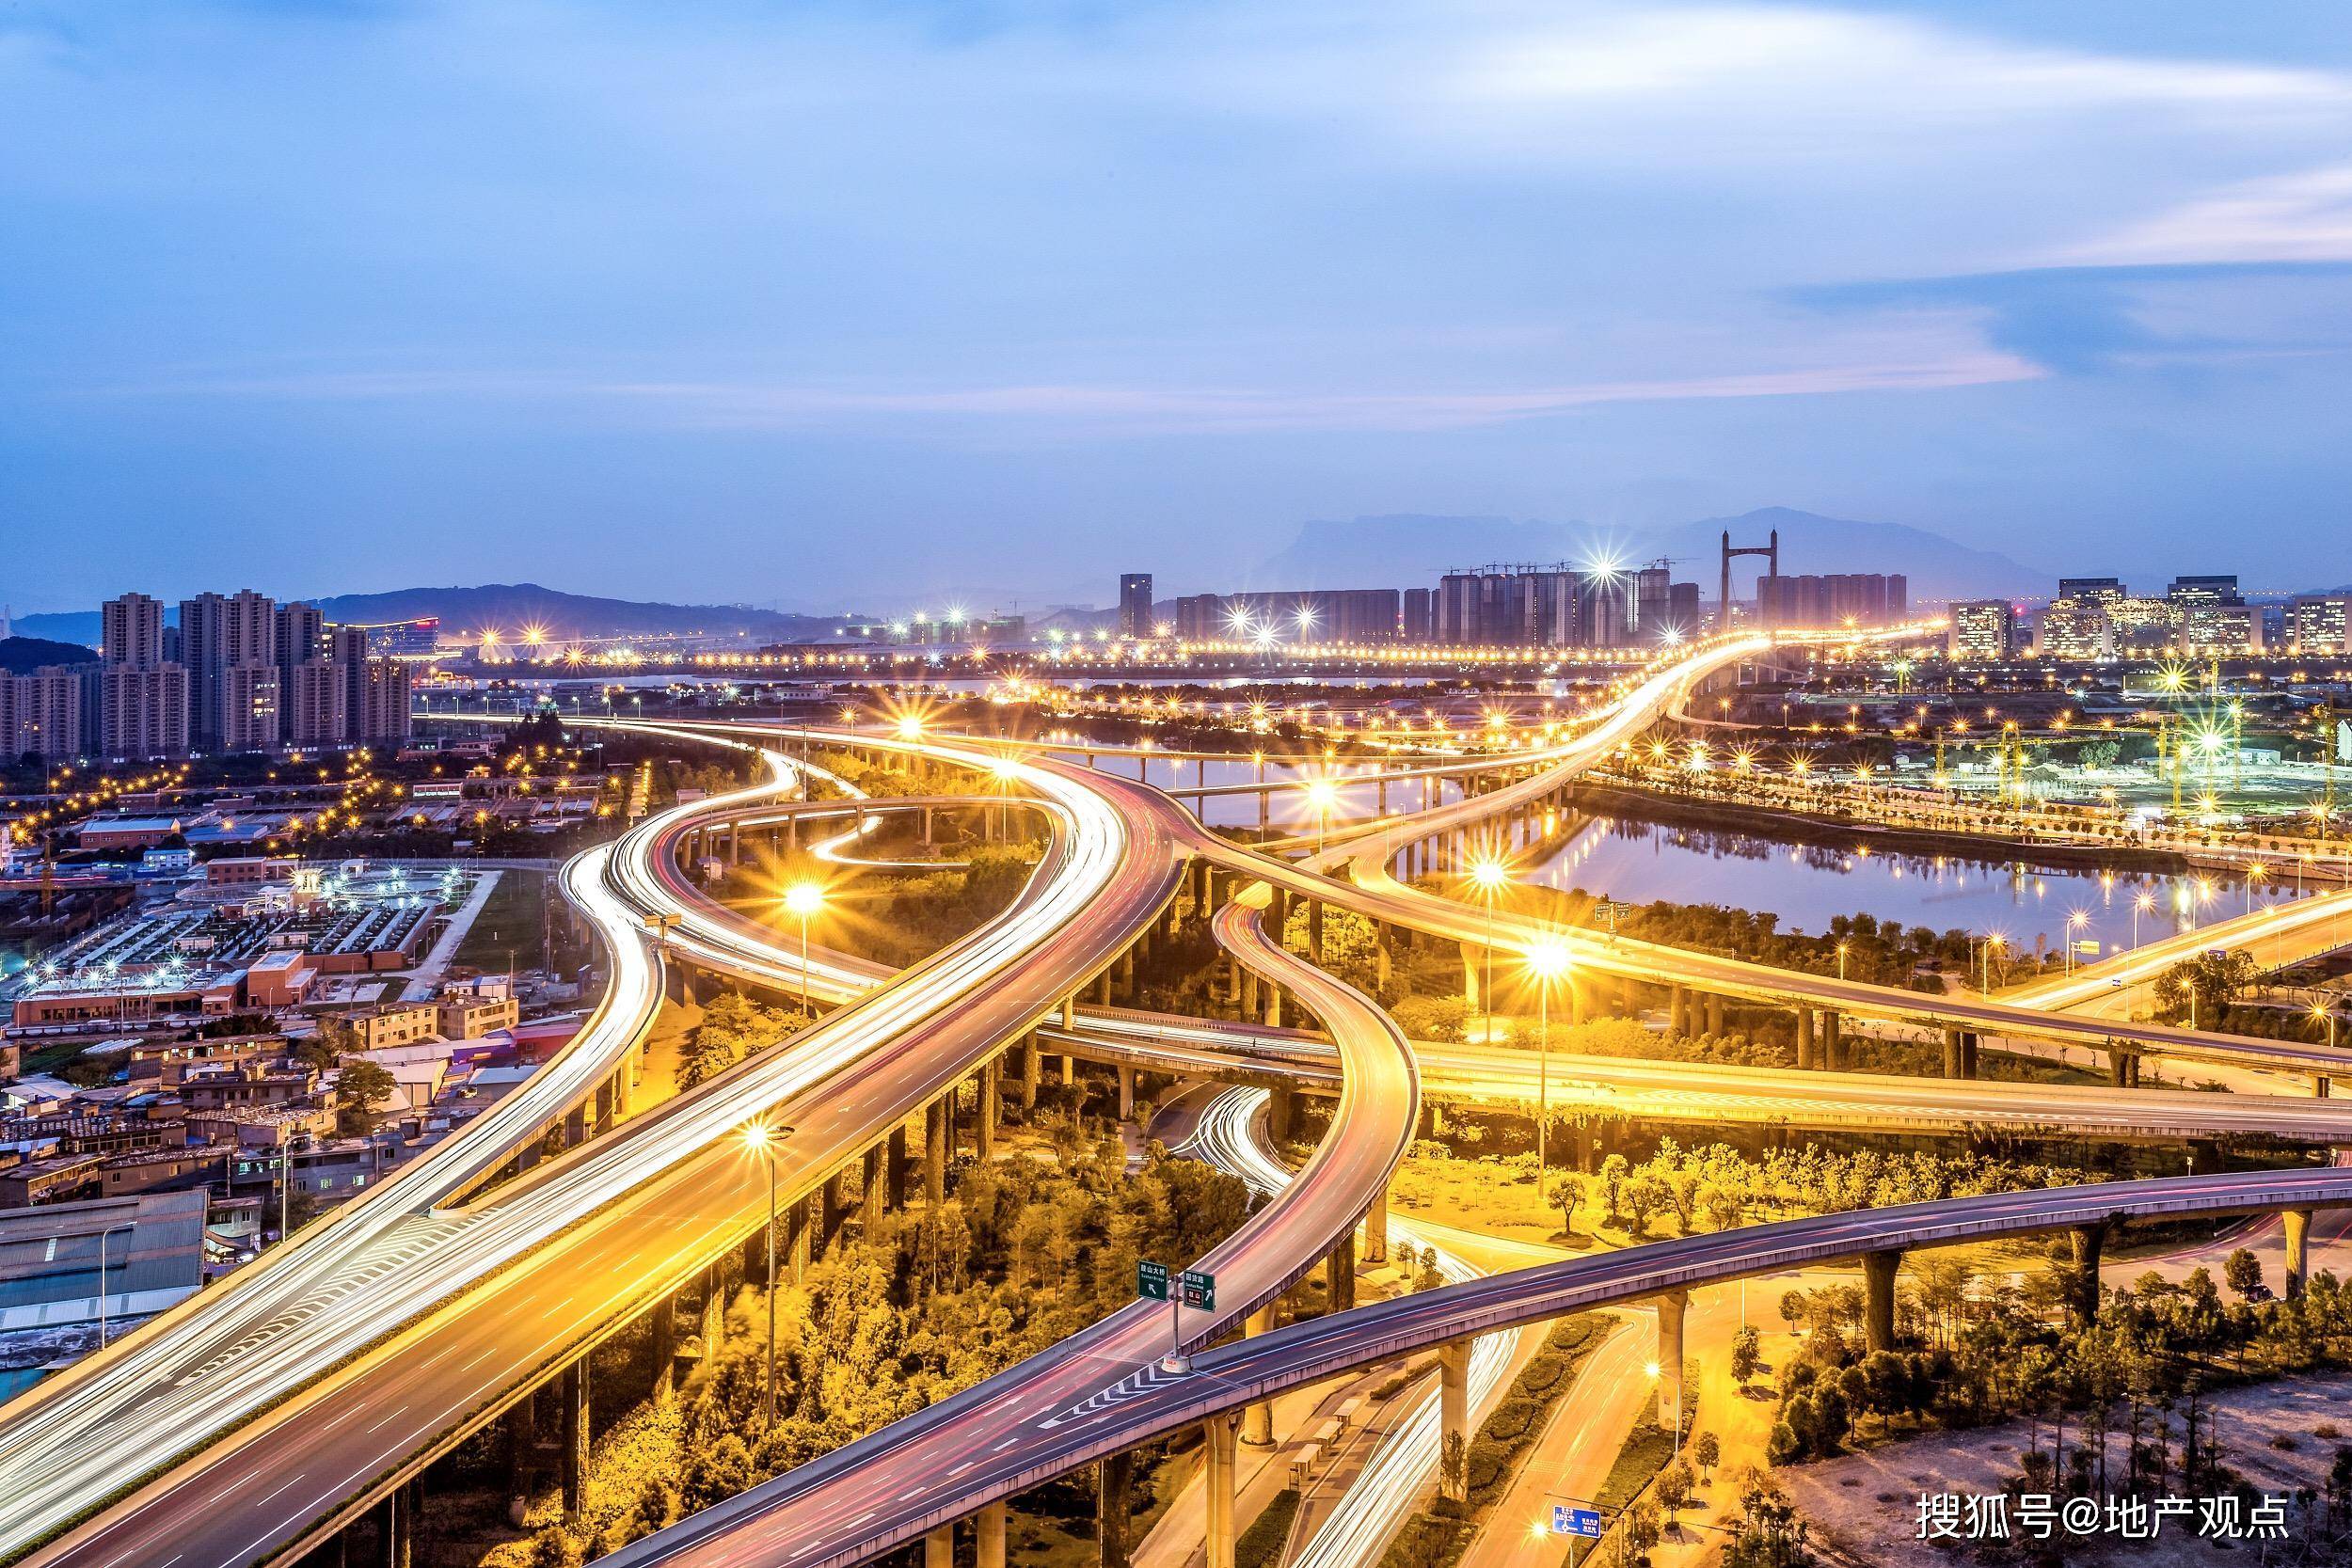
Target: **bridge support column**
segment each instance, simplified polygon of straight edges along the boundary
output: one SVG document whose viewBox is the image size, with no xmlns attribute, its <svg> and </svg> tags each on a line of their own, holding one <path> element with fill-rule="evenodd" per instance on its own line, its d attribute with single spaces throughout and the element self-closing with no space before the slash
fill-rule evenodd
<svg viewBox="0 0 2352 1568">
<path fill-rule="evenodd" d="M 1833 1010 L 1824 1009 L 1821 1020 L 1822 1027 L 1820 1054 L 1823 1070 L 1841 1071 L 1846 1069 L 1847 1062 L 1842 1035 L 1842 1019 L 1840 1014 Z"/>
<path fill-rule="evenodd" d="M 1352 1230 L 1340 1239 L 1327 1259 L 1328 1291 L 1327 1298 L 1330 1311 L 1351 1310 L 1356 1304 L 1355 1274 L 1356 1257 L 1355 1236 Z"/>
<path fill-rule="evenodd" d="M 1864 1321 L 1867 1349 L 1872 1353 L 1894 1349 L 1894 1315 L 1896 1276 L 1902 1257 L 1899 1249 L 1867 1253 L 1862 1259 L 1865 1280 L 1865 1305 Z"/>
<path fill-rule="evenodd" d="M 1308 957 L 1320 963 L 1325 950 L 1324 939 L 1325 907 L 1321 900 L 1313 900 L 1308 904 L 1307 920 Z"/>
<path fill-rule="evenodd" d="M 978 1100 L 975 1137 L 976 1150 L 979 1159 L 985 1162 L 993 1158 L 1000 1116 L 1000 1064 L 997 1058 L 992 1058 L 979 1069 Z"/>
<path fill-rule="evenodd" d="M 1470 1340 L 1449 1341 L 1438 1348 L 1441 1402 L 1440 1496 L 1457 1504 L 1467 1502 L 1467 1455 L 1471 1437 L 1469 1414 L 1468 1368 Z"/>
<path fill-rule="evenodd" d="M 1980 1076 L 1979 1053 L 1980 1037 L 1973 1031 L 1963 1034 L 1963 1076 L 1972 1080 Z"/>
<path fill-rule="evenodd" d="M 2100 1269 L 2106 1228 L 2104 1224 L 2073 1228 L 2070 1232 L 2076 1270 L 2069 1310 L 2078 1323 L 2088 1323 L 2096 1319 L 2100 1287 Z"/>
<path fill-rule="evenodd" d="M 1235 1568 L 1234 1497 L 1236 1462 L 1234 1418 L 1230 1415 L 1222 1414 L 1210 1418 L 1205 1424 L 1207 1457 L 1205 1483 L 1207 1522 L 1205 1545 L 1207 1568 Z"/>
<path fill-rule="evenodd" d="M 1098 1464 L 1097 1535 L 1100 1568 L 1129 1568 L 1128 1532 L 1130 1526 L 1129 1494 L 1132 1489 L 1134 1463 L 1132 1452 L 1122 1451 L 1104 1457 Z"/>
<path fill-rule="evenodd" d="M 410 1568 L 412 1557 L 413 1513 L 407 1486 L 396 1487 L 377 1507 L 378 1533 L 378 1560 L 381 1568 Z"/>
<path fill-rule="evenodd" d="M 2331 1097 L 2331 1078 L 2327 1074 L 2314 1074 L 2312 1079 L 2313 1097 L 2321 1099 L 2327 1099 Z"/>
<path fill-rule="evenodd" d="M 1365 1241 L 1364 1256 L 1367 1262 L 1374 1264 L 1385 1263 L 1389 1257 L 1389 1184 L 1384 1181 L 1376 1193 L 1363 1223 Z"/>
<path fill-rule="evenodd" d="M 1095 979 L 1093 1004 L 1099 1007 L 1108 1007 L 1112 1003 L 1112 974 L 1106 968 Z"/>
<path fill-rule="evenodd" d="M 650 1317 L 653 1383 L 651 1396 L 656 1403 L 667 1402 L 674 1391 L 675 1365 L 676 1307 L 675 1295 L 664 1294 L 654 1306 Z"/>
<path fill-rule="evenodd" d="M 1390 987 L 1392 978 L 1393 961 L 1393 946 L 1390 927 L 1384 922 L 1375 922 L 1374 927 L 1375 940 L 1375 989 L 1383 992 Z"/>
<path fill-rule="evenodd" d="M 1237 966 L 1239 971 L 1240 1008 L 1244 1019 L 1256 1017 L 1261 1011 L 1259 993 L 1260 982 L 1257 974 L 1244 966 Z"/>
<path fill-rule="evenodd" d="M 814 1197 L 805 1196 L 787 1205 L 781 1219 L 786 1234 L 780 1239 L 784 1276 L 795 1284 L 804 1281 L 810 1269 L 815 1247 Z M 829 1194 L 832 1186 L 829 1180 L 824 1189 Z"/>
<path fill-rule="evenodd" d="M 887 1140 L 885 1182 L 883 1207 L 891 1211 L 904 1209 L 908 1196 L 911 1162 L 908 1131 L 906 1123 L 902 1120 L 892 1128 Z"/>
<path fill-rule="evenodd" d="M 977 1568 L 1006 1568 L 1007 1548 L 1007 1504 L 1000 1500 L 983 1507 L 977 1516 L 976 1540 Z"/>
<path fill-rule="evenodd" d="M 1271 1447 L 1275 1442 L 1272 1401 L 1260 1401 L 1245 1407 L 1239 1441 L 1253 1447 Z M 1271 1331 L 1276 1323 L 1276 1305 L 1270 1302 L 1247 1315 L 1244 1325 L 1245 1336 L 1253 1338 Z"/>
<path fill-rule="evenodd" d="M 1283 999 L 1280 986 L 1269 981 L 1264 988 L 1265 1002 L 1264 1023 L 1271 1028 L 1281 1028 L 1283 1012 L 1282 1004 Z"/>
<path fill-rule="evenodd" d="M 2282 1212 L 2285 1238 L 2285 1273 L 2283 1293 L 2289 1299 L 2300 1297 L 2304 1292 L 2308 1276 L 2308 1241 L 2312 1213 L 2311 1210 L 2288 1210 Z"/>
<path fill-rule="evenodd" d="M 929 1531 L 924 1538 L 924 1568 L 954 1568 L 954 1526 L 950 1523 Z"/>
<path fill-rule="evenodd" d="M 1724 1034 L 1724 999 L 1720 994 L 1710 994 L 1707 996 L 1705 1005 L 1706 1033 L 1720 1037 Z"/>
<path fill-rule="evenodd" d="M 511 1525 L 519 1528 L 527 1515 L 530 1499 L 530 1479 L 533 1469 L 536 1447 L 535 1399 L 527 1395 L 501 1418 L 503 1463 L 507 1491 L 507 1514 Z"/>
<path fill-rule="evenodd" d="M 945 1182 L 948 1155 L 949 1132 L 946 1106 L 944 1100 L 935 1100 L 926 1109 L 925 1194 L 927 1203 L 935 1207 L 945 1201 Z"/>
<path fill-rule="evenodd" d="M 1466 1005 L 1472 1013 L 1481 1011 L 1484 1006 L 1481 994 L 1481 950 L 1474 943 L 1463 942 L 1461 948 L 1464 970 L 1464 994 Z"/>
<path fill-rule="evenodd" d="M 573 1359 L 561 1375 L 562 1426 L 560 1470 L 563 1512 L 567 1519 L 576 1520 L 581 1515 L 590 1435 L 590 1408 L 589 1368 L 586 1356 Z"/>
<path fill-rule="evenodd" d="M 2139 1080 L 2139 1061 L 2138 1053 L 2111 1044 L 2108 1053 L 2111 1082 L 2117 1086 L 2137 1086 Z"/>
<path fill-rule="evenodd" d="M 1278 1144 L 1287 1142 L 1291 1133 L 1295 1091 L 1287 1085 L 1280 1085 L 1270 1089 L 1267 1113 L 1269 1137 Z"/>
<path fill-rule="evenodd" d="M 1122 952 L 1117 966 L 1117 993 L 1131 1006 L 1136 998 L 1136 947 L 1131 945 Z M 1106 993 L 1110 992 L 1111 987 L 1106 977 L 1104 988 Z"/>
<path fill-rule="evenodd" d="M 723 1262 L 713 1262 L 705 1270 L 701 1308 L 701 1329 L 706 1361 L 714 1361 L 725 1338 L 727 1294 Z"/>
<path fill-rule="evenodd" d="M 1675 1433 L 1677 1448 L 1681 1438 L 1676 1423 L 1684 1414 L 1682 1382 L 1684 1356 L 1684 1320 L 1689 1297 L 1686 1291 L 1675 1290 L 1656 1297 L 1656 1363 L 1658 1367 L 1658 1423 L 1661 1429 Z"/>
<path fill-rule="evenodd" d="M 1947 1080 L 1964 1078 L 1965 1036 L 1963 1030 L 1947 1027 L 1943 1032 L 1943 1076 Z"/>
<path fill-rule="evenodd" d="M 870 1229 L 884 1212 L 887 1196 L 883 1147 L 878 1143 L 865 1151 L 862 1157 L 858 1212 L 862 1224 Z"/>
<path fill-rule="evenodd" d="M 1060 1058 L 1060 1084 L 1066 1087 L 1073 1085 L 1075 1082 L 1075 1056 L 1065 1053 Z"/>
<path fill-rule="evenodd" d="M 1024 1038 L 1022 1046 L 1022 1065 L 1020 1097 L 1025 1110 L 1034 1109 L 1041 1078 L 1041 1042 L 1038 1033 L 1033 1029 Z"/>
<path fill-rule="evenodd" d="M 1814 1009 L 1802 1006 L 1796 1011 L 1796 1065 L 1799 1069 L 1810 1070 L 1817 1067 Z"/>
<path fill-rule="evenodd" d="M 1136 1069 L 1131 1065 L 1121 1064 L 1117 1067 L 1119 1107 L 1119 1118 L 1122 1121 L 1132 1121 L 1135 1117 L 1136 1084 Z"/>
</svg>

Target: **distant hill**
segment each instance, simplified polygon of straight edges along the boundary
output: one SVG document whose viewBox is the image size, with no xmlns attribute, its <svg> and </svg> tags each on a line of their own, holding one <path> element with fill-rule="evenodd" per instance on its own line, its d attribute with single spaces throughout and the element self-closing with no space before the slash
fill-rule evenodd
<svg viewBox="0 0 2352 1568">
<path fill-rule="evenodd" d="M 1761 544 L 1772 529 L 1781 532 L 1781 564 L 1785 573 L 1900 572 L 1909 577 L 1912 598 L 1991 597 L 2048 592 L 2049 576 L 1997 553 L 1963 546 L 1935 533 L 1903 525 L 1853 521 L 1776 507 L 1661 529 L 1634 531 L 1486 516 L 1394 515 L 1306 522 L 1289 546 L 1260 562 L 1235 591 L 1431 585 L 1446 570 L 1492 562 L 1575 562 L 1604 557 L 1627 563 L 1675 558 L 1677 578 L 1702 583 L 1706 598 L 1713 598 L 1721 532 L 1729 528 L 1735 546 Z M 1738 570 L 1741 595 L 1759 563 L 1744 561 Z"/>
<path fill-rule="evenodd" d="M 44 665 L 67 665 L 94 661 L 100 657 L 94 648 L 75 643 L 27 636 L 14 636 L 0 641 L 0 672 L 10 673 L 27 673 Z"/>
<path fill-rule="evenodd" d="M 594 597 L 525 583 L 403 590 L 310 598 L 331 622 L 365 624 L 438 617 L 448 632 L 471 632 L 493 627 L 509 636 L 527 625 L 543 626 L 549 640 L 664 635 L 741 636 L 746 641 L 762 642 L 818 638 L 837 629 L 845 618 L 803 616 L 740 606 L 682 605 Z M 90 611 L 20 616 L 13 625 L 23 632 L 95 641 L 99 636 L 98 613 Z M 177 602 L 170 602 L 166 615 L 176 623 Z"/>
</svg>

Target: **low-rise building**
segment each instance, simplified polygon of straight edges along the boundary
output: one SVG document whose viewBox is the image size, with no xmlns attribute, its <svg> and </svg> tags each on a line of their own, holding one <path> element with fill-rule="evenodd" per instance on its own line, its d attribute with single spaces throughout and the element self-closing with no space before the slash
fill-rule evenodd
<svg viewBox="0 0 2352 1568">
<path fill-rule="evenodd" d="M 409 1045 L 435 1038 L 438 1033 L 439 1011 L 433 1004 L 422 1002 L 386 1003 L 320 1015 L 320 1024 L 342 1051 L 365 1053 Z"/>
<path fill-rule="evenodd" d="M 201 1191 L 166 1192 L 54 1204 L 0 1219 L 0 1333 L 148 1317 L 167 1309 L 197 1291 L 203 1282 L 204 1235 L 210 1199 Z"/>
</svg>

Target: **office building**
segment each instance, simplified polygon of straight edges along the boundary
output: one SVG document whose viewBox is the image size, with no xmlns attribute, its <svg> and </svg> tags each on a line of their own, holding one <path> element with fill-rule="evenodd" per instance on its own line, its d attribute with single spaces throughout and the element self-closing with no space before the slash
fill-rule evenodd
<svg viewBox="0 0 2352 1568">
<path fill-rule="evenodd" d="M 2352 599 L 2344 595 L 2317 594 L 2297 596 L 2289 607 L 2288 636 L 2291 646 L 2302 654 L 2342 654 L 2347 651 L 2347 611 L 2352 609 Z"/>
<path fill-rule="evenodd" d="M 2016 626 L 2014 608 L 2006 600 L 1957 602 L 1951 608 L 1947 647 L 1951 658 L 1965 661 L 1989 661 L 2009 658 L 2016 652 Z"/>
<path fill-rule="evenodd" d="M 2062 598 L 2046 608 L 2041 618 L 2038 647 L 2042 657 L 2074 661 L 2105 660 L 2115 657 L 2115 627 L 2097 602 Z"/>
<path fill-rule="evenodd" d="M 30 755 L 47 762 L 72 760 L 84 754 L 82 680 L 73 671 L 58 666 L 44 666 L 28 674 L 0 674 L 0 753 L 10 759 Z"/>
<path fill-rule="evenodd" d="M 1135 640 L 1149 639 L 1156 634 L 1153 599 L 1153 577 L 1148 573 L 1121 574 L 1119 582 L 1119 633 L 1123 637 Z"/>
<path fill-rule="evenodd" d="M 417 658 L 429 657 L 438 650 L 440 622 L 437 617 L 426 617 L 402 622 L 362 625 L 352 627 L 364 635 L 369 652 L 377 656 Z"/>
<path fill-rule="evenodd" d="M 2102 605 L 2127 597 L 2129 592 L 2119 578 L 2060 578 L 2057 598 L 2060 601 L 2085 605 Z"/>
<path fill-rule="evenodd" d="M 2167 589 L 2167 601 L 2185 608 L 2195 604 L 2233 605 L 2243 602 L 2235 574 L 2177 577 Z"/>
<path fill-rule="evenodd" d="M 2242 656 L 2260 652 L 2264 646 L 2264 618 L 2260 608 L 2238 602 L 2211 602 L 2194 598 L 2184 605 L 2180 639 L 2183 651 L 2194 657 Z"/>
</svg>

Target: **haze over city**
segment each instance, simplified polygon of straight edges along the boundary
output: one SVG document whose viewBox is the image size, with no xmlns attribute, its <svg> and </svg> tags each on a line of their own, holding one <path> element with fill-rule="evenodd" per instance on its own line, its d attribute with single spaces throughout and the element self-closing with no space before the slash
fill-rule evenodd
<svg viewBox="0 0 2352 1568">
<path fill-rule="evenodd" d="M 704 601 L 720 562 L 731 598 L 822 611 L 940 598 L 1082 602 L 1114 545 L 1207 587 L 1311 519 L 1405 513 L 1545 519 L 1608 534 L 1778 505 L 1935 531 L 2057 574 L 2097 562 L 2150 576 L 2222 536 L 2249 585 L 2309 588 L 2299 530 L 2340 525 L 2345 473 L 2352 44 L 2327 10 L 2168 5 L 1545 8 L 1517 5 L 610 7 L 137 3 L 17 7 L 0 25 L 0 189 L 16 219 L 0 235 L 0 512 L 12 525 L 6 593 L 21 611 L 85 609 L 123 585 L 95 538 L 136 553 L 159 587 L 195 592 L 226 545 L 251 552 L 256 584 L 285 596 L 446 581 L 546 581 L 576 592 Z"/>
</svg>

